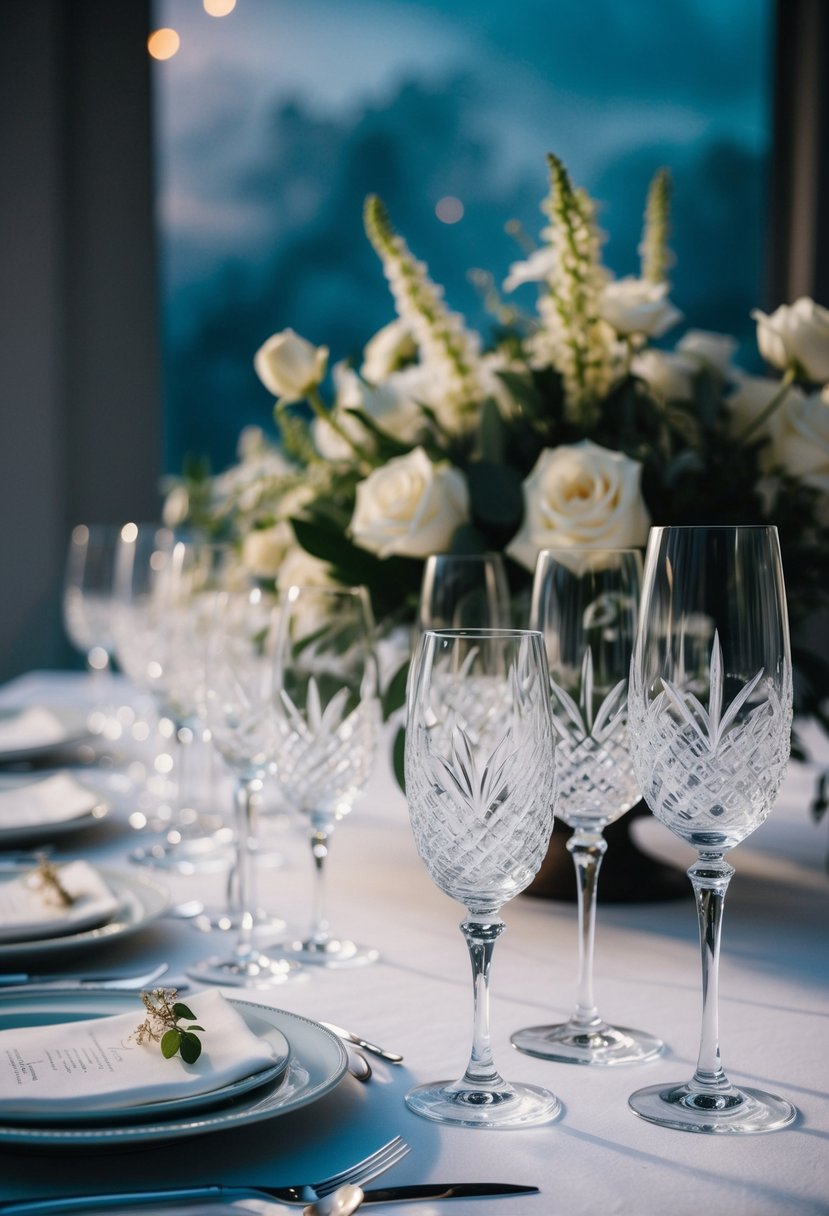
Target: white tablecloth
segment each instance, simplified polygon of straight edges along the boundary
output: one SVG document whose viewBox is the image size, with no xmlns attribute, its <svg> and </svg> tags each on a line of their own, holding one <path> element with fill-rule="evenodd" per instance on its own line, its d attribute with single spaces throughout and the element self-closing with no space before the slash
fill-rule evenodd
<svg viewBox="0 0 829 1216">
<path fill-rule="evenodd" d="M 384 1182 L 490 1180 L 533 1183 L 542 1194 L 505 1200 L 447 1202 L 414 1208 L 423 1215 L 487 1213 L 493 1216 L 690 1216 L 702 1212 L 755 1216 L 829 1213 L 829 880 L 826 873 L 829 823 L 815 824 L 808 810 L 816 769 L 793 763 L 772 819 L 731 855 L 737 871 L 727 898 L 720 983 L 720 1034 L 725 1067 L 734 1081 L 772 1089 L 793 1101 L 801 1113 L 791 1129 L 753 1137 L 716 1137 L 668 1131 L 639 1120 L 626 1106 L 630 1091 L 648 1083 L 688 1079 L 695 1065 L 701 1005 L 697 928 L 690 887 L 686 901 L 599 906 L 595 975 L 598 1004 L 606 1019 L 658 1033 L 669 1045 L 664 1057 L 647 1065 L 602 1070 L 546 1063 L 519 1054 L 508 1044 L 511 1030 L 568 1016 L 574 997 L 576 962 L 575 907 L 522 896 L 504 908 L 508 929 L 497 945 L 493 970 L 492 1017 L 495 1058 L 506 1077 L 545 1084 L 561 1097 L 564 1114 L 553 1124 L 523 1131 L 489 1132 L 443 1128 L 409 1113 L 402 1098 L 413 1082 L 459 1076 L 466 1062 L 471 1031 L 471 983 L 466 948 L 457 927 L 463 911 L 434 887 L 417 859 L 403 799 L 384 759 L 367 793 L 335 836 L 330 861 L 331 916 L 334 929 L 379 947 L 382 961 L 361 970 L 313 972 L 307 981 L 247 995 L 252 999 L 349 1027 L 405 1054 L 403 1067 L 371 1059 L 375 1077 L 365 1086 L 348 1076 L 329 1096 L 295 1114 L 168 1148 L 87 1156 L 32 1156 L 0 1151 L 0 1195 L 4 1198 L 207 1181 L 279 1183 L 305 1181 L 342 1167 L 398 1132 L 413 1148 Z M 165 959 L 176 977 L 192 962 L 215 950 L 220 934 L 205 935 L 183 920 L 164 919 L 131 938 L 83 954 L 85 968 L 141 968 Z M 309 910 L 310 862 L 301 833 L 287 830 L 270 841 L 284 851 L 285 865 L 265 870 L 260 902 L 302 929 Z M 127 823 L 131 800 L 126 796 L 104 822 L 75 837 L 60 837 L 60 854 L 121 866 L 140 837 Z M 1 690 L 0 706 L 76 704 L 88 689 L 85 677 L 34 672 Z M 685 867 L 694 856 L 649 817 L 636 825 L 641 841 L 650 850 Z M 224 874 L 167 877 L 174 900 L 223 898 Z"/>
</svg>

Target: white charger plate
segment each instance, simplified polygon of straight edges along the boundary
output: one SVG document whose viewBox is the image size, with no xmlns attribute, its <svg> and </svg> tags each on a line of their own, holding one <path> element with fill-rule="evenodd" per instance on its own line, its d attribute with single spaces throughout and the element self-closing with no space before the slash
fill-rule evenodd
<svg viewBox="0 0 829 1216">
<path fill-rule="evenodd" d="M 101 868 L 99 872 L 110 888 L 118 901 L 118 908 L 112 919 L 102 925 L 84 930 L 48 938 L 42 938 L 0 944 L 0 969 L 25 961 L 25 971 L 31 970 L 31 961 L 41 956 L 85 948 L 126 936 L 141 929 L 161 915 L 169 905 L 169 891 L 153 879 L 140 873 L 129 874 Z M 31 866 L 19 866 L 3 872 L 0 881 L 7 881 L 31 870 Z"/>
<path fill-rule="evenodd" d="M 110 1148 L 116 1150 L 195 1136 L 259 1122 L 299 1109 L 331 1091 L 346 1073 L 347 1057 L 341 1041 L 324 1027 L 301 1016 L 256 1003 L 228 998 L 255 1033 L 279 1043 L 287 1039 L 290 1049 L 286 1067 L 278 1077 L 248 1090 L 225 1095 L 227 1103 L 211 1110 L 168 1112 L 167 1117 L 135 1122 L 135 1107 L 127 1114 L 110 1111 L 106 1126 L 88 1126 L 82 1116 L 64 1121 L 60 1126 L 38 1126 L 5 1120 L 0 1097 L 0 1143 L 52 1151 L 65 1148 L 76 1150 Z M 138 1019 L 142 1009 L 137 994 L 96 991 L 80 993 L 0 994 L 0 1029 L 37 1025 L 86 1017 L 108 1016 L 135 1010 Z"/>
<path fill-rule="evenodd" d="M 110 810 L 110 804 L 90 788 L 83 786 L 88 795 L 87 804 L 79 806 L 69 818 L 47 819 L 31 823 L 0 823 L 0 850 L 49 842 L 54 838 L 89 826 L 104 818 Z M 26 788 L 40 784 L 55 774 L 39 774 L 35 777 L 21 774 L 0 774 L 0 793 L 6 790 Z"/>
</svg>

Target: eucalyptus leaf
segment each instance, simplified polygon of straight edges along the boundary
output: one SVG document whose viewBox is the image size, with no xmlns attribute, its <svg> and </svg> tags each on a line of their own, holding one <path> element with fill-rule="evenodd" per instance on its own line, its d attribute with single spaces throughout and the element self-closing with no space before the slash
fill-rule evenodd
<svg viewBox="0 0 829 1216">
<path fill-rule="evenodd" d="M 198 1036 L 188 1031 L 181 1033 L 180 1050 L 182 1058 L 188 1065 L 196 1062 L 202 1052 L 202 1045 Z"/>
<path fill-rule="evenodd" d="M 173 1057 L 179 1050 L 184 1034 L 179 1028 L 171 1028 L 164 1033 L 160 1041 L 160 1045 L 163 1056 L 168 1059 Z"/>
</svg>

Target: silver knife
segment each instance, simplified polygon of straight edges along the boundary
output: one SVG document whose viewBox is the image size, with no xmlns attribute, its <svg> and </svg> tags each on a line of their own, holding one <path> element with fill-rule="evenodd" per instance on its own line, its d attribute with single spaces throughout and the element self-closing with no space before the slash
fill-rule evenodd
<svg viewBox="0 0 829 1216">
<path fill-rule="evenodd" d="M 284 1199 L 282 1188 L 261 1186 L 203 1185 L 202 1186 L 66 1197 L 51 1199 L 33 1199 L 0 1203 L 0 1215 L 5 1216 L 23 1216 L 28 1213 L 46 1216 L 50 1213 L 107 1209 L 115 1204 L 140 1205 L 211 1199 L 232 1201 L 243 1198 Z M 448 1184 L 434 1183 L 365 1189 L 363 1204 L 435 1200 L 471 1197 L 499 1197 L 539 1193 L 539 1187 L 504 1183 L 466 1183 Z M 292 1199 L 293 1204 L 305 1204 L 305 1199 Z"/>
<path fill-rule="evenodd" d="M 320 1023 L 341 1038 L 392 1063 L 399 1063 L 403 1062 L 403 1056 L 398 1053 L 385 1049 L 374 1043 L 362 1038 L 354 1033 L 335 1024 L 327 1022 Z"/>
</svg>

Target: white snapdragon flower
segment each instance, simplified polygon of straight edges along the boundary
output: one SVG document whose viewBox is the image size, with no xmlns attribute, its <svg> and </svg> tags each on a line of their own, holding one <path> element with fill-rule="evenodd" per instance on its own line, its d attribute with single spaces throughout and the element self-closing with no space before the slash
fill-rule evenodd
<svg viewBox="0 0 829 1216">
<path fill-rule="evenodd" d="M 394 555 L 421 557 L 446 550 L 457 527 L 469 519 L 469 495 L 465 479 L 460 471 L 445 463 L 433 464 L 421 447 L 378 468 L 357 485 L 355 510 L 349 528 L 356 544 L 382 558 Z"/>
<path fill-rule="evenodd" d="M 271 336 L 259 349 L 254 356 L 254 366 L 257 374 L 266 388 L 285 404 L 302 400 L 311 391 L 316 388 L 325 376 L 328 357 L 328 347 L 316 347 L 289 328 Z"/>
<path fill-rule="evenodd" d="M 684 353 L 663 351 L 655 349 L 647 349 L 634 356 L 631 362 L 631 371 L 647 384 L 653 395 L 662 403 L 670 401 L 687 401 L 693 398 L 694 377 L 699 372 L 699 362 L 692 356 Z"/>
<path fill-rule="evenodd" d="M 683 317 L 668 299 L 668 284 L 664 282 L 652 282 L 631 276 L 620 279 L 607 282 L 602 290 L 599 303 L 601 317 L 621 336 L 639 335 L 650 338 L 660 337 Z"/>
<path fill-rule="evenodd" d="M 447 308 L 443 298 L 443 289 L 431 281 L 426 265 L 413 257 L 404 240 L 396 234 L 383 205 L 375 195 L 366 200 L 364 216 L 367 235 L 379 256 L 394 299 L 398 314 L 416 341 L 421 363 L 439 383 L 437 398 L 443 402 L 445 424 L 453 434 L 461 433 L 474 424 L 477 406 L 482 398 L 479 376 L 480 336 L 467 328 L 463 317 Z"/>
<path fill-rule="evenodd" d="M 646 540 L 651 521 L 641 493 L 641 465 L 623 454 L 586 441 L 543 451 L 524 483 L 524 518 L 520 529 L 507 548 L 509 555 L 530 571 L 534 569 L 538 553 L 545 548 L 589 547 L 616 548 L 642 546 Z"/>
<path fill-rule="evenodd" d="M 829 310 L 823 308 L 807 297 L 801 297 L 792 306 L 782 305 L 769 315 L 755 309 L 751 315 L 757 322 L 757 341 L 761 353 L 768 363 L 782 370 L 794 367 L 808 379 L 819 384 L 829 381 Z"/>
</svg>

